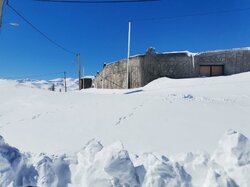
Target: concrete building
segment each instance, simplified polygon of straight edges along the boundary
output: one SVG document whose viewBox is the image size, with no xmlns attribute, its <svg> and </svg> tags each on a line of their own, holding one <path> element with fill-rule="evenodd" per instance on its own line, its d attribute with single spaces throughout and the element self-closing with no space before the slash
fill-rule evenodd
<svg viewBox="0 0 250 187">
<path fill-rule="evenodd" d="M 130 58 L 130 68 L 129 72 L 130 82 L 130 88 L 134 88 L 141 87 L 158 78 L 163 77 L 176 78 L 174 79 L 184 78 L 188 78 L 204 76 L 215 76 L 230 75 L 250 71 L 250 48 L 244 48 L 225 50 L 221 50 L 196 53 L 192 53 L 187 51 L 175 52 L 157 53 L 151 48 L 143 55 L 137 55 Z M 127 58 L 113 63 L 105 65 L 102 71 L 97 74 L 94 80 L 94 84 L 96 88 L 103 88 L 116 89 L 127 88 Z"/>
<path fill-rule="evenodd" d="M 85 76 L 81 78 L 80 81 L 80 88 L 83 89 L 92 88 L 93 84 L 93 81 L 95 77 L 93 76 Z"/>
</svg>

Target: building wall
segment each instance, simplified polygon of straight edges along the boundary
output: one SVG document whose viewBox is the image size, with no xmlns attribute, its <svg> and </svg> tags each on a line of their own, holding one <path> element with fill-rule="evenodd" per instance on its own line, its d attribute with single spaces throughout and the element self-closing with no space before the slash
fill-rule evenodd
<svg viewBox="0 0 250 187">
<path fill-rule="evenodd" d="M 94 81 L 94 84 L 96 88 L 103 88 L 116 89 L 127 88 L 127 59 L 123 59 L 114 63 L 106 65 L 102 71 L 96 75 L 96 77 Z M 131 88 L 133 88 L 140 87 L 142 83 L 141 82 L 141 61 L 142 57 L 141 56 L 138 56 L 130 58 L 130 72 L 131 72 L 130 76 L 132 81 L 131 82 Z"/>
<path fill-rule="evenodd" d="M 219 51 L 205 52 L 193 55 L 192 53 L 186 52 L 167 53 L 157 54 L 148 54 L 136 56 L 130 58 L 130 76 L 131 80 L 130 87 L 133 88 L 141 87 L 156 79 L 161 77 L 178 78 L 186 78 L 199 77 L 199 71 L 200 65 L 224 65 L 224 71 L 225 75 L 229 75 L 243 72 L 250 71 L 250 49 L 246 49 L 242 49 L 230 50 Z M 95 88 L 103 88 L 116 89 L 127 88 L 127 60 L 125 59 L 107 65 L 100 73 L 96 75 L 94 82 Z"/>
<path fill-rule="evenodd" d="M 248 49 L 239 49 L 235 50 L 231 50 L 219 51 L 211 52 L 199 53 L 201 54 L 195 56 L 195 63 L 197 66 L 202 65 L 224 65 L 224 71 L 225 75 L 230 75 L 238 73 L 250 71 L 250 50 Z"/>
<path fill-rule="evenodd" d="M 194 69 L 192 61 L 193 57 L 188 53 L 172 53 L 168 54 L 164 54 L 148 55 L 144 56 L 142 63 L 142 83 L 141 87 L 156 79 L 160 77 L 179 78 L 183 78 L 194 77 L 195 75 L 195 69 Z"/>
</svg>

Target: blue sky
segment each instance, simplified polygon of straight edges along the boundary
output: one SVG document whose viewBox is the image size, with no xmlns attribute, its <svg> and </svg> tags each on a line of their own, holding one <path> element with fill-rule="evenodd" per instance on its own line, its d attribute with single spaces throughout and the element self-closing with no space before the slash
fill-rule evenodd
<svg viewBox="0 0 250 187">
<path fill-rule="evenodd" d="M 212 15 L 189 17 L 177 19 L 162 19 L 138 21 L 133 20 L 156 17 L 177 16 L 189 14 L 250 7 L 250 0 L 229 0 L 188 0 L 161 0 L 161 2 L 121 4 L 69 4 L 43 3 L 30 0 L 9 0 L 10 4 L 14 7 L 36 26 L 54 40 L 71 50 L 81 53 L 81 60 L 85 70 L 85 74 L 94 75 L 97 71 L 102 69 L 102 64 L 112 62 L 121 59 L 126 58 L 127 52 L 127 40 L 128 20 L 132 20 L 131 49 L 131 55 L 140 54 L 144 53 L 148 47 L 155 47 L 157 52 L 184 50 L 188 50 L 194 52 L 209 50 L 244 47 L 250 46 L 250 10 L 246 11 Z M 77 77 L 77 64 L 76 57 L 56 47 L 45 39 L 24 22 L 9 8 L 5 6 L 3 21 L 5 23 L 0 33 L 0 77 L 18 78 L 33 75 L 40 75 L 66 71 L 70 77 Z M 50 79 L 63 76 L 59 74 L 30 78 Z M 9 26 L 7 22 L 17 22 L 21 25 L 17 27 Z"/>
</svg>

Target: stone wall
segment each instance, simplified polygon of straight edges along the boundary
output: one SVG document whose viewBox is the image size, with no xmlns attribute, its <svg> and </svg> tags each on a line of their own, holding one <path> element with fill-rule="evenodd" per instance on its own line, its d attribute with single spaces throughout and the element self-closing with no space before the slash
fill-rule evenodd
<svg viewBox="0 0 250 187">
<path fill-rule="evenodd" d="M 127 88 L 127 59 L 123 59 L 114 63 L 108 64 L 107 64 L 101 72 L 97 74 L 95 80 L 94 79 L 94 84 L 96 88 L 103 88 L 116 89 Z M 130 87 L 133 88 L 140 87 L 142 83 L 141 82 L 141 68 L 141 61 L 142 57 L 141 56 L 137 56 L 135 57 L 131 57 L 130 60 L 130 76 L 132 81 L 131 82 Z"/>
<path fill-rule="evenodd" d="M 142 63 L 142 83 L 141 87 L 156 79 L 161 77 L 178 78 L 183 78 L 194 77 L 195 75 L 195 70 L 193 66 L 193 59 L 192 55 L 186 52 L 181 52 L 183 53 L 168 53 L 164 54 L 148 55 L 144 56 Z"/>
<path fill-rule="evenodd" d="M 224 65 L 224 71 L 225 75 L 229 75 L 243 72 L 250 71 L 250 49 L 246 48 L 241 49 L 226 50 L 206 52 L 195 54 L 188 52 L 162 53 L 158 54 L 148 53 L 144 55 L 140 55 L 130 58 L 130 88 L 135 88 L 144 86 L 150 82 L 156 79 L 161 77 L 178 78 L 186 78 L 199 77 L 199 71 L 200 65 Z M 103 88 L 116 89 L 127 88 L 127 60 L 125 59 L 106 65 L 100 73 L 96 75 L 94 82 L 95 88 Z"/>
<path fill-rule="evenodd" d="M 201 53 L 195 56 L 195 63 L 198 68 L 201 65 L 224 65 L 224 73 L 225 75 L 229 75 L 250 71 L 250 49 L 241 49 L 230 50 L 214 51 Z M 199 71 L 197 71 L 197 76 L 199 75 Z"/>
</svg>

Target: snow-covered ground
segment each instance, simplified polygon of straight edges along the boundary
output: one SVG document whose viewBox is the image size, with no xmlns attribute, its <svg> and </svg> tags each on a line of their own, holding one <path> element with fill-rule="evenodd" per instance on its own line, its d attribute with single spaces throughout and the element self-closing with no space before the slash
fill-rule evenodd
<svg viewBox="0 0 250 187">
<path fill-rule="evenodd" d="M 9 145 L 0 140 L 0 186 L 18 186 L 22 185 L 53 186 L 67 186 L 101 187 L 139 186 L 148 187 L 181 186 L 241 186 L 245 187 L 250 186 L 250 145 L 247 137 L 250 137 L 250 72 L 236 75 L 223 77 L 184 79 L 175 80 L 166 78 L 159 79 L 142 88 L 130 90 L 102 90 L 92 89 L 68 92 L 52 92 L 45 89 L 39 89 L 29 88 L 30 84 L 7 80 L 0 80 L 0 134 Z M 47 88 L 41 84 L 40 88 Z"/>
</svg>

